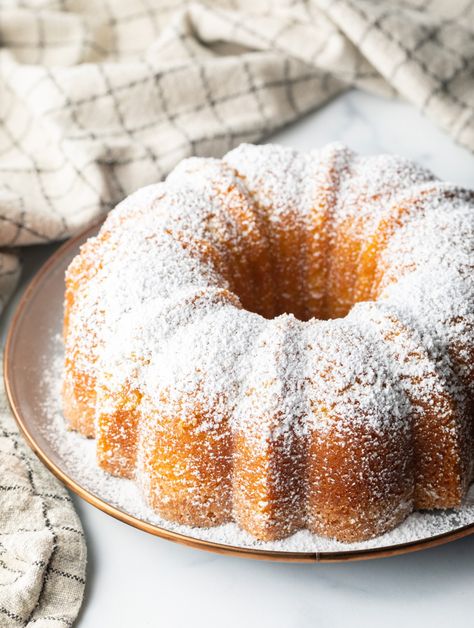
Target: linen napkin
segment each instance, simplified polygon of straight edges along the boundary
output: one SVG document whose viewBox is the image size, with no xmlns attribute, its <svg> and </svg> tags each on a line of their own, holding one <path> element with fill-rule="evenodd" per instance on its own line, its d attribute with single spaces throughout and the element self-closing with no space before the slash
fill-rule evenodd
<svg viewBox="0 0 474 628">
<path fill-rule="evenodd" d="M 82 526 L 66 490 L 41 464 L 24 443 L 9 410 L 2 384 L 0 391 L 0 626 L 10 628 L 54 628 L 71 626 L 81 605 L 85 583 L 86 547 Z"/>
<path fill-rule="evenodd" d="M 162 179 L 179 160 L 190 155 L 219 156 L 241 142 L 259 140 L 353 86 L 373 92 L 405 98 L 465 147 L 474 150 L 474 0 L 220 0 L 193 2 L 170 0 L 8 0 L 0 5 L 0 311 L 20 276 L 17 247 L 65 239 L 77 233 L 136 188 Z M 85 547 L 80 524 L 65 491 L 24 448 L 0 394 L 0 625 L 37 626 L 70 625 L 79 609 L 84 584 Z"/>
</svg>

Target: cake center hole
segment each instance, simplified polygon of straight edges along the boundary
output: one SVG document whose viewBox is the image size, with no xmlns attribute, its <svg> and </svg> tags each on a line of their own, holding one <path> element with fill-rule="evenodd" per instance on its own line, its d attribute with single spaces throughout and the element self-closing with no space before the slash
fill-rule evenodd
<svg viewBox="0 0 474 628">
<path fill-rule="evenodd" d="M 249 281 L 234 281 L 233 289 L 245 309 L 259 314 L 268 319 L 272 319 L 284 314 L 291 314 L 301 321 L 307 321 L 314 318 L 321 320 L 326 320 L 345 317 L 355 303 L 365 298 L 355 298 L 353 287 L 356 281 L 347 273 L 338 283 L 339 290 L 335 290 L 334 281 L 330 281 L 327 276 L 320 278 L 313 278 L 311 284 L 302 273 L 293 272 L 291 266 L 283 268 L 277 267 L 280 272 L 271 272 L 264 277 L 259 273 Z"/>
</svg>

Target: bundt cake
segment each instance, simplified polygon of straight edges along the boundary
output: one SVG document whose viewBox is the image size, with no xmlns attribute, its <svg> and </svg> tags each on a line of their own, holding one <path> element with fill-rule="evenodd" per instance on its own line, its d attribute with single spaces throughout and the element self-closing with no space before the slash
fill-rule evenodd
<svg viewBox="0 0 474 628">
<path fill-rule="evenodd" d="M 474 393 L 474 193 L 439 181 L 423 168 L 396 156 L 361 157 L 339 144 L 306 153 L 273 145 L 241 145 L 221 159 L 187 158 L 163 182 L 136 191 L 109 214 L 98 235 L 86 243 L 67 269 L 64 336 L 65 347 L 64 412 L 71 428 L 96 439 L 98 465 L 107 472 L 137 481 L 149 505 L 167 520 L 194 526 L 213 526 L 233 521 L 259 540 L 278 540 L 302 528 L 343 541 L 365 540 L 393 528 L 413 510 L 458 507 L 474 475 L 474 427 L 472 404 Z"/>
</svg>

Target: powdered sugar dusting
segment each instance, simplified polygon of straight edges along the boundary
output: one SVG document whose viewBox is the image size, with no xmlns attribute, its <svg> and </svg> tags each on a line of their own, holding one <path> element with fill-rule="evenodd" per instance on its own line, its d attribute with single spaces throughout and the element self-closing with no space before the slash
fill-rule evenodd
<svg viewBox="0 0 474 628">
<path fill-rule="evenodd" d="M 432 174 L 398 156 L 360 157 L 338 144 L 306 154 L 274 146 L 240 146 L 222 159 L 185 159 L 164 182 L 135 193 L 110 214 L 98 237 L 89 241 L 67 271 L 71 301 L 66 336 L 66 381 L 74 390 L 75 382 L 87 376 L 94 391 L 92 423 L 109 463 L 130 468 L 151 502 L 168 509 L 172 497 L 163 490 L 168 471 L 156 471 L 148 442 L 173 457 L 165 422 L 171 417 L 198 440 L 203 433 L 208 435 L 203 458 L 220 471 L 226 506 L 213 507 L 219 491 L 208 483 L 199 457 L 181 460 L 189 476 L 182 470 L 173 481 L 182 488 L 191 517 L 205 510 L 208 518 L 240 511 L 266 533 L 274 519 L 294 519 L 288 530 L 303 527 L 311 493 L 319 504 L 306 519 L 319 529 L 320 486 L 338 481 L 356 496 L 365 492 L 370 508 L 358 511 L 360 534 L 373 534 L 393 526 L 417 506 L 457 503 L 471 481 L 473 468 L 471 401 L 474 395 L 472 341 L 474 325 L 474 217 L 472 193 L 438 181 Z M 246 464 L 232 471 L 231 440 L 242 437 L 253 464 L 271 446 L 279 465 L 291 469 L 281 474 L 269 458 L 258 482 L 262 497 L 255 506 Z M 340 471 L 323 460 L 328 442 L 346 443 L 359 452 L 352 468 Z M 131 391 L 136 391 L 138 420 L 122 425 L 123 406 Z M 384 507 L 379 519 L 366 526 L 365 512 Z M 235 486 L 248 485 L 236 501 L 230 487 L 230 473 Z M 128 432 L 136 450 L 124 453 L 123 442 Z M 426 435 L 430 430 L 439 433 L 433 445 Z M 93 482 L 102 474 L 94 468 L 88 471 Z"/>
<path fill-rule="evenodd" d="M 474 486 L 472 486 L 460 509 L 413 513 L 395 529 L 374 539 L 355 543 L 345 543 L 313 534 L 306 530 L 299 531 L 283 540 L 268 542 L 258 541 L 233 523 L 210 528 L 200 528 L 174 524 L 161 518 L 147 505 L 136 484 L 126 479 L 114 477 L 100 469 L 96 463 L 95 441 L 68 430 L 61 410 L 60 393 L 63 365 L 62 339 L 57 335 L 52 342 L 55 358 L 45 365 L 43 387 L 43 411 L 48 418 L 43 434 L 61 461 L 61 468 L 78 484 L 94 495 L 138 519 L 168 530 L 195 538 L 236 547 L 293 552 L 330 552 L 358 550 L 392 546 L 426 539 L 474 524 Z"/>
</svg>

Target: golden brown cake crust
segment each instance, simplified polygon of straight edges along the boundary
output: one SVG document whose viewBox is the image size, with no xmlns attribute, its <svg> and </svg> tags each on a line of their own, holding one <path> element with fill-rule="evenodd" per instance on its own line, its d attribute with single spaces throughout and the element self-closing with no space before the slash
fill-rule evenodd
<svg viewBox="0 0 474 628">
<path fill-rule="evenodd" d="M 71 265 L 66 276 L 64 339 L 66 354 L 62 404 L 70 427 L 96 439 L 98 464 L 109 473 L 136 480 L 149 504 L 166 519 L 194 526 L 214 526 L 233 520 L 259 540 L 281 539 L 303 528 L 344 541 L 364 540 L 391 529 L 416 508 L 445 508 L 459 505 L 473 476 L 474 322 L 474 194 L 438 181 L 430 172 L 394 156 L 362 157 L 337 144 L 306 153 L 275 146 L 242 145 L 220 160 L 197 158 L 185 160 L 162 183 L 139 190 L 110 213 L 98 236 L 88 241 Z"/>
</svg>

